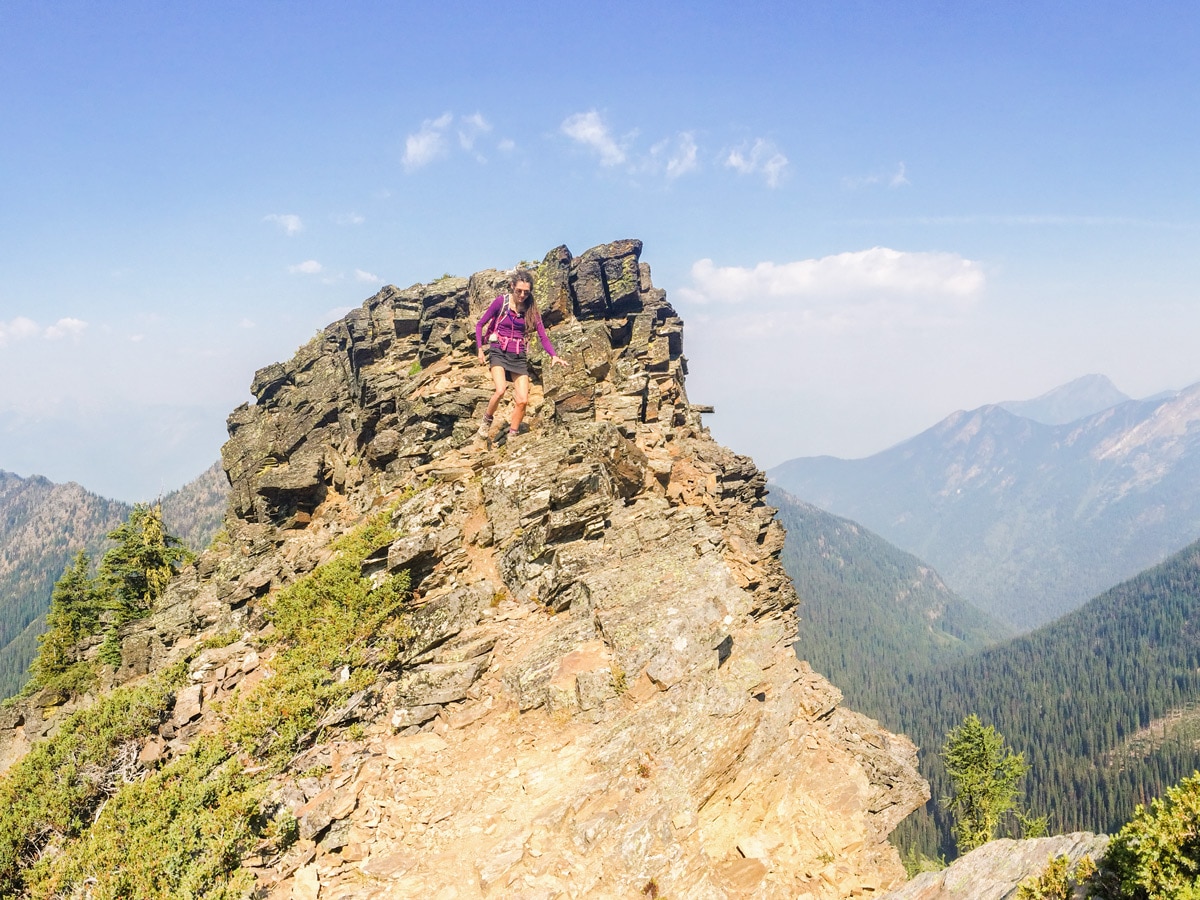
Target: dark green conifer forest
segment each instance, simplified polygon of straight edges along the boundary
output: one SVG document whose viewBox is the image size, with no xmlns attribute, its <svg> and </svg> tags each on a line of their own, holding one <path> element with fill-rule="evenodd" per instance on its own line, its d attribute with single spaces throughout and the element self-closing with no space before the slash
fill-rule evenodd
<svg viewBox="0 0 1200 900">
<path fill-rule="evenodd" d="M 1200 541 L 1159 565 L 1108 591 L 1076 611 L 1032 633 L 974 652 L 938 653 L 915 637 L 911 622 L 896 625 L 896 584 L 858 576 L 859 566 L 845 568 L 842 583 L 832 584 L 825 546 L 829 524 L 773 493 L 789 532 L 783 559 L 801 597 L 800 653 L 844 692 L 847 704 L 910 736 L 919 745 L 922 773 L 930 780 L 933 800 L 901 825 L 892 838 L 900 847 L 933 856 L 954 854 L 950 817 L 938 801 L 950 791 L 938 754 L 949 731 L 973 713 L 998 730 L 1029 765 L 1022 804 L 1032 815 L 1048 814 L 1051 834 L 1079 830 L 1114 833 L 1132 816 L 1136 804 L 1149 802 L 1200 766 Z M 805 653 L 820 644 L 836 649 Z"/>
</svg>

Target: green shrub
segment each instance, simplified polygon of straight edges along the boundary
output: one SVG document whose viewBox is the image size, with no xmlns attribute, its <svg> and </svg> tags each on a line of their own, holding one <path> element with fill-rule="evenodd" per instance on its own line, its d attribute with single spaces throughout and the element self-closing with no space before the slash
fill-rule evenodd
<svg viewBox="0 0 1200 900">
<path fill-rule="evenodd" d="M 1067 855 L 1061 855 L 1050 860 L 1043 872 L 1022 882 L 1018 887 L 1017 900 L 1070 900 L 1075 896 L 1077 888 L 1088 885 L 1096 872 L 1096 866 L 1090 856 L 1083 856 L 1073 869 Z"/>
<path fill-rule="evenodd" d="M 89 896 L 151 900 L 174 898 L 241 898 L 253 884 L 253 878 L 239 869 L 242 859 L 259 839 L 262 829 L 257 827 L 263 780 L 249 777 L 218 738 L 201 738 L 188 752 L 141 782 L 131 783 L 110 799 L 93 824 L 69 853 L 45 858 L 30 872 L 28 893 L 31 898 L 51 898 L 68 895 L 86 883 Z"/>
<path fill-rule="evenodd" d="M 0 780 L 0 897 L 16 894 L 23 880 L 22 869 L 50 844 L 75 838 L 86 829 L 95 810 L 113 787 L 111 781 L 121 748 L 146 736 L 159 725 L 173 700 L 173 692 L 186 676 L 186 667 L 177 666 L 139 688 L 120 688 L 109 693 L 95 706 L 72 714 L 62 724 L 54 737 L 39 743 Z"/>
<path fill-rule="evenodd" d="M 228 735 L 244 751 L 276 765 L 284 763 L 299 748 L 324 713 L 375 681 L 378 668 L 394 661 L 411 631 L 401 613 L 409 595 L 407 572 L 388 578 L 376 588 L 360 572 L 365 557 L 398 537 L 387 525 L 391 512 L 381 514 L 332 545 L 338 555 L 276 595 L 267 612 L 275 627 L 276 654 L 269 664 L 274 674 L 232 704 Z M 349 678 L 342 680 L 342 670 L 349 669 Z"/>
<path fill-rule="evenodd" d="M 1166 791 L 1166 797 L 1153 800 L 1149 808 L 1139 804 L 1132 818 L 1113 839 L 1103 860 L 1098 897 L 1137 900 L 1195 900 L 1200 897 L 1200 771 Z"/>
</svg>

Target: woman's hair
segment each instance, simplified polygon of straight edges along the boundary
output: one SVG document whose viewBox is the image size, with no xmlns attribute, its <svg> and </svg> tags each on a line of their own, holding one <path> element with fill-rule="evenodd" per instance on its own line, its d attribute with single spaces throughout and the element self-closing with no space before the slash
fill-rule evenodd
<svg viewBox="0 0 1200 900">
<path fill-rule="evenodd" d="M 514 288 L 519 282 L 527 282 L 530 286 L 530 292 L 525 299 L 523 304 L 522 313 L 525 323 L 526 340 L 531 340 L 536 331 L 537 324 L 541 321 L 540 313 L 534 301 L 533 290 L 535 282 L 533 274 L 529 270 L 522 268 L 517 268 L 511 274 L 509 280 L 510 289 Z"/>
</svg>

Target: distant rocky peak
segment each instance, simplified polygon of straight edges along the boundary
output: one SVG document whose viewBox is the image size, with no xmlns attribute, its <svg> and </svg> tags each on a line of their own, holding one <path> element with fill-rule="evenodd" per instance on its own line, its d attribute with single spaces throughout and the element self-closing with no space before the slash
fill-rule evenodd
<svg viewBox="0 0 1200 900">
<path fill-rule="evenodd" d="M 1002 402 L 997 405 L 1016 415 L 1049 425 L 1067 424 L 1110 408 L 1131 399 L 1102 374 L 1091 374 L 1083 376 L 1049 391 L 1031 400 Z"/>
</svg>

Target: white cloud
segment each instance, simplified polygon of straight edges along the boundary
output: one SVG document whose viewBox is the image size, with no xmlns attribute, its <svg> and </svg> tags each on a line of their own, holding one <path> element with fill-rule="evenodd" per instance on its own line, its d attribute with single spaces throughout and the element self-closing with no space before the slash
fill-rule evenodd
<svg viewBox="0 0 1200 900">
<path fill-rule="evenodd" d="M 362 225 L 365 221 L 365 217 L 356 212 L 350 212 L 336 215 L 333 218 L 334 223 L 341 226 L 354 225 Z"/>
<path fill-rule="evenodd" d="M 40 337 L 47 340 L 59 340 L 69 337 L 78 338 L 88 326 L 88 322 L 72 317 L 63 317 L 53 324 L 44 328 L 28 317 L 19 316 L 7 322 L 0 321 L 0 346 L 4 346 L 13 341 L 22 341 Z"/>
<path fill-rule="evenodd" d="M 248 318 L 242 318 L 239 323 L 239 327 L 246 329 L 251 329 L 255 327 L 255 322 Z"/>
<path fill-rule="evenodd" d="M 499 141 L 497 145 L 498 150 L 504 153 L 511 153 L 516 149 L 516 145 L 515 141 L 509 138 L 504 138 Z"/>
<path fill-rule="evenodd" d="M 145 338 L 145 334 L 134 334 L 129 336 L 129 340 L 134 343 L 141 343 Z"/>
<path fill-rule="evenodd" d="M 11 340 L 23 340 L 37 335 L 40 329 L 36 322 L 26 317 L 17 317 L 8 322 L 0 322 L 0 346 L 4 346 Z"/>
<path fill-rule="evenodd" d="M 377 284 L 382 282 L 382 279 L 372 273 L 359 269 L 355 269 L 355 276 L 356 280 L 361 282 Z"/>
<path fill-rule="evenodd" d="M 310 259 L 296 265 L 289 266 L 288 271 L 294 274 L 316 274 L 323 271 L 323 267 L 318 261 Z"/>
<path fill-rule="evenodd" d="M 716 267 L 710 259 L 701 259 L 692 266 L 692 279 L 704 301 L 737 303 L 766 298 L 843 297 L 876 292 L 911 295 L 928 294 L 959 298 L 973 297 L 983 289 L 985 278 L 980 264 L 952 253 L 928 252 L 905 252 L 877 246 L 869 250 L 850 252 L 780 264 L 762 262 L 753 267 Z"/>
<path fill-rule="evenodd" d="M 608 166 L 619 165 L 625 161 L 626 155 L 623 149 L 618 145 L 609 132 L 600 115 L 595 109 L 584 113 L 577 113 L 570 116 L 561 123 L 561 131 L 573 140 L 593 150 L 599 154 L 601 165 Z"/>
<path fill-rule="evenodd" d="M 681 132 L 673 139 L 664 139 L 651 147 L 650 154 L 656 165 L 665 157 L 664 169 L 667 179 L 671 180 L 699 169 L 698 156 L 698 147 L 692 132 Z"/>
<path fill-rule="evenodd" d="M 882 173 L 878 172 L 863 176 L 845 177 L 841 181 L 846 188 L 854 190 L 884 184 L 893 189 L 908 186 L 912 184 L 907 176 L 905 163 L 900 161 L 891 173 Z"/>
<path fill-rule="evenodd" d="M 423 167 L 446 153 L 447 145 L 444 133 L 453 120 L 452 114 L 448 112 L 435 119 L 424 120 L 419 131 L 408 136 L 405 143 L 405 151 L 402 162 L 407 171 L 411 171 Z"/>
<path fill-rule="evenodd" d="M 744 175 L 757 174 L 762 175 L 768 187 L 775 188 L 779 186 L 786 174 L 789 163 L 787 158 L 771 141 L 760 138 L 749 144 L 745 144 L 730 151 L 725 161 L 725 165 Z"/>
<path fill-rule="evenodd" d="M 928 252 L 905 252 L 880 247 L 779 264 L 764 261 L 753 267 L 717 267 L 710 258 L 697 261 L 692 267 L 692 286 L 679 290 L 684 301 L 729 309 L 730 327 L 745 337 L 804 328 L 835 332 L 907 324 L 919 324 L 959 317 L 971 308 L 983 291 L 986 278 L 981 264 L 952 253 Z"/>
<path fill-rule="evenodd" d="M 272 222 L 279 226 L 288 236 L 292 236 L 303 230 L 303 223 L 300 217 L 294 214 L 271 214 L 264 216 L 263 221 Z"/>
<path fill-rule="evenodd" d="M 467 151 L 472 151 L 476 140 L 481 135 L 491 131 L 492 127 L 480 113 L 476 112 L 474 115 L 459 117 L 458 134 L 460 146 Z"/>
<path fill-rule="evenodd" d="M 44 332 L 44 338 L 51 340 L 57 340 L 68 337 L 78 338 L 87 327 L 87 322 L 70 316 L 59 319 L 55 324 L 46 328 Z"/>
</svg>

